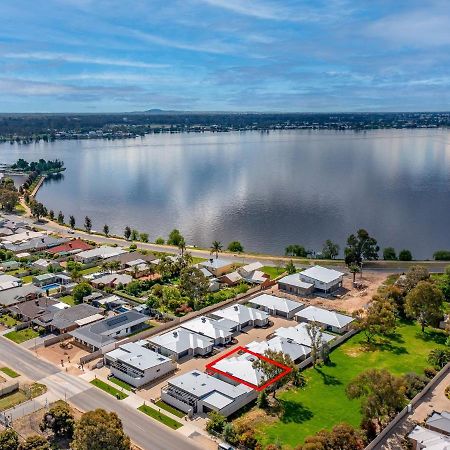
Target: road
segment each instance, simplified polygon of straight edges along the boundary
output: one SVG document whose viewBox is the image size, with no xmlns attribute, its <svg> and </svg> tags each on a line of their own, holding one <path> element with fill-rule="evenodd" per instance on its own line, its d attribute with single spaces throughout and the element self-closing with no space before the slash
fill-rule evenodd
<svg viewBox="0 0 450 450">
<path fill-rule="evenodd" d="M 36 222 L 36 220 L 30 217 L 4 214 L 4 216 L 17 221 L 23 221 L 27 223 L 31 226 L 39 228 L 49 232 L 56 233 L 69 238 L 77 238 L 86 239 L 101 244 L 129 246 L 130 242 L 124 239 L 115 237 L 108 237 L 79 230 L 75 230 L 69 234 L 69 228 L 50 221 L 42 222 Z M 221 257 L 240 263 L 248 264 L 256 261 L 260 261 L 267 265 L 283 265 L 293 259 L 295 265 L 299 268 L 311 265 L 314 262 L 321 265 L 329 266 L 346 273 L 348 269 L 343 261 L 321 260 L 305 259 L 301 260 L 297 260 L 290 257 L 282 256 L 258 254 L 237 254 L 226 252 L 222 252 Z M 419 264 L 424 265 L 428 268 L 429 272 L 436 273 L 440 273 L 444 272 L 446 267 L 450 265 L 450 261 L 413 261 L 409 262 L 397 261 L 387 261 L 380 260 L 376 261 L 366 261 L 363 268 L 368 271 L 375 271 L 379 273 L 403 273 L 408 271 L 411 266 Z M 179 251 L 177 247 L 150 243 L 134 242 L 138 248 L 144 249 L 149 251 L 170 253 L 175 254 Z M 211 254 L 209 250 L 188 247 L 187 250 L 192 256 L 206 259 L 211 258 Z"/>
<path fill-rule="evenodd" d="M 34 353 L 19 346 L 3 337 L 0 337 L 0 359 L 8 366 L 31 380 L 45 384 L 48 388 L 48 396 L 51 401 L 58 399 L 65 399 L 76 408 L 82 411 L 87 411 L 99 408 L 116 412 L 122 420 L 125 431 L 136 444 L 145 450 L 199 450 L 200 446 L 179 432 L 174 431 L 139 412 L 81 379 L 63 372 L 55 366 L 36 357 Z"/>
</svg>

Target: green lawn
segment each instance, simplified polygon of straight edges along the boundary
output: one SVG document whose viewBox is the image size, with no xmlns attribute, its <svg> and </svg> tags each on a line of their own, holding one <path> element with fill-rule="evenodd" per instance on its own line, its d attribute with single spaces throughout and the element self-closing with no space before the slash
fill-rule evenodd
<svg viewBox="0 0 450 450">
<path fill-rule="evenodd" d="M 87 275 L 101 271 L 101 267 L 99 266 L 95 266 L 93 267 L 84 269 L 80 271 L 80 273 L 83 277 L 83 275 Z"/>
<path fill-rule="evenodd" d="M 28 275 L 21 278 L 23 284 L 28 284 L 32 282 L 33 278 L 33 276 L 32 275 Z"/>
<path fill-rule="evenodd" d="M 281 275 L 286 270 L 282 267 L 267 266 L 263 266 L 261 269 L 265 274 L 269 275 L 271 279 L 274 279 Z"/>
<path fill-rule="evenodd" d="M 20 323 L 17 320 L 10 316 L 6 314 L 5 314 L 1 316 L 0 317 L 0 323 L 4 325 L 5 327 L 10 328 L 14 327 L 17 323 Z"/>
<path fill-rule="evenodd" d="M 122 400 L 128 397 L 128 395 L 108 384 L 98 379 L 93 379 L 90 383 L 106 392 L 111 395 L 119 399 L 120 400 Z"/>
<path fill-rule="evenodd" d="M 167 411 L 180 418 L 184 417 L 187 414 L 175 408 L 161 400 L 158 401 L 154 403 L 161 408 Z"/>
<path fill-rule="evenodd" d="M 109 381 L 123 388 L 128 391 L 130 391 L 132 390 L 132 386 L 125 382 L 115 377 L 109 377 Z"/>
<path fill-rule="evenodd" d="M 8 338 L 9 339 L 18 344 L 20 344 L 24 342 L 34 338 L 39 337 L 39 333 L 31 328 L 27 328 L 19 331 L 12 331 L 5 334 L 4 337 Z"/>
<path fill-rule="evenodd" d="M 445 333 L 430 329 L 423 336 L 418 325 L 402 324 L 398 329 L 396 334 L 391 340 L 372 349 L 365 351 L 363 334 L 357 335 L 332 352 L 330 365 L 315 369 L 309 368 L 304 371 L 308 385 L 303 389 L 294 389 L 281 392 L 278 396 L 285 411 L 277 421 L 257 420 L 255 424 L 258 438 L 263 446 L 272 443 L 282 444 L 284 449 L 290 449 L 303 442 L 305 438 L 324 428 L 330 429 L 338 423 L 345 422 L 358 427 L 361 419 L 358 400 L 349 400 L 345 393 L 346 385 L 357 375 L 368 368 L 386 369 L 396 375 L 400 375 L 414 371 L 421 374 L 424 368 L 428 366 L 427 357 L 431 349 L 445 343 Z"/>
<path fill-rule="evenodd" d="M 44 384 L 35 383 L 30 385 L 28 389 L 20 389 L 10 394 L 0 397 L 0 411 L 6 410 L 23 403 L 28 400 L 39 396 L 43 394 L 47 391 L 47 387 Z"/>
<path fill-rule="evenodd" d="M 75 303 L 73 296 L 69 295 L 68 295 L 58 298 L 59 301 L 67 304 L 74 307 Z"/>
<path fill-rule="evenodd" d="M 196 264 L 206 261 L 206 259 L 204 258 L 193 256 L 192 257 L 192 264 Z"/>
<path fill-rule="evenodd" d="M 146 303 L 146 299 L 144 298 L 134 297 L 136 296 L 131 295 L 124 291 L 121 291 L 117 290 L 113 292 L 115 293 L 114 294 L 118 295 L 129 300 L 131 300 L 141 304 Z"/>
<path fill-rule="evenodd" d="M 154 409 L 147 405 L 143 405 L 138 408 L 138 410 L 157 420 L 175 430 L 183 426 L 182 424 L 175 420 Z"/>
<path fill-rule="evenodd" d="M 16 378 L 20 376 L 20 374 L 19 374 L 12 369 L 8 367 L 0 367 L 0 371 L 4 373 L 10 377 L 12 378 Z"/>
</svg>

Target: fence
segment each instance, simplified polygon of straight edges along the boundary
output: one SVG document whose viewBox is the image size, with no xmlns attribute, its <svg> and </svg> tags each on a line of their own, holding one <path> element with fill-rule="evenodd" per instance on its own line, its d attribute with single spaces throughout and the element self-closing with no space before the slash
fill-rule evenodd
<svg viewBox="0 0 450 450">
<path fill-rule="evenodd" d="M 26 322 L 20 323 L 15 326 L 15 331 L 19 331 L 24 329 L 29 328 L 32 326 L 32 323 L 33 322 L 30 321 Z"/>
<path fill-rule="evenodd" d="M 85 364 L 95 359 L 103 356 L 103 353 L 101 349 L 94 352 L 81 357 L 80 358 L 79 362 L 81 363 L 79 364 Z"/>
<path fill-rule="evenodd" d="M 44 347 L 47 347 L 59 342 L 63 341 L 71 337 L 72 336 L 68 333 L 64 333 L 57 336 L 51 337 L 47 339 L 46 338 L 43 342 Z"/>
<path fill-rule="evenodd" d="M 17 381 L 9 380 L 2 383 L 0 385 L 0 397 L 1 397 L 8 394 L 13 392 L 19 389 L 19 382 Z"/>
<path fill-rule="evenodd" d="M 411 400 L 410 404 L 401 411 L 395 417 L 380 433 L 375 439 L 366 446 L 365 450 L 381 449 L 383 442 L 390 434 L 393 430 L 401 421 L 404 418 L 412 412 L 412 408 L 421 401 L 426 394 L 443 380 L 450 370 L 450 362 L 444 368 L 440 370 L 432 380 L 428 383 L 424 389 Z"/>
</svg>

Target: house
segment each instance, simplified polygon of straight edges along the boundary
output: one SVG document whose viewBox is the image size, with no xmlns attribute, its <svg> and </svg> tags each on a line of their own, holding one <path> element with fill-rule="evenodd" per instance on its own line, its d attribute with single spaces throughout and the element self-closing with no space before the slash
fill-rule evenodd
<svg viewBox="0 0 450 450">
<path fill-rule="evenodd" d="M 11 275 L 5 274 L 0 274 L 0 291 L 2 291 L 18 287 L 22 285 L 22 281 L 21 279 Z"/>
<path fill-rule="evenodd" d="M 448 436 L 433 430 L 425 428 L 419 425 L 417 425 L 408 436 L 408 437 L 412 443 L 413 450 L 450 450 L 450 438 Z"/>
<path fill-rule="evenodd" d="M 244 278 L 252 277 L 250 276 L 256 271 L 260 271 L 260 270 L 263 266 L 263 264 L 259 262 L 253 262 L 253 263 L 242 266 L 237 269 L 238 273 Z"/>
<path fill-rule="evenodd" d="M 98 321 L 104 318 L 104 311 L 87 304 L 82 303 L 68 308 L 65 304 L 59 305 L 57 304 L 47 307 L 45 313 L 41 315 L 33 321 L 37 325 L 43 327 L 48 331 L 53 333 L 60 334 L 67 333 L 81 326 Z"/>
<path fill-rule="evenodd" d="M 150 347 L 159 353 L 178 360 L 186 356 L 203 356 L 212 352 L 214 345 L 214 340 L 208 337 L 201 335 L 180 327 L 159 335 L 147 339 Z"/>
<path fill-rule="evenodd" d="M 313 293 L 315 288 L 313 283 L 306 282 L 301 280 L 298 273 L 294 273 L 285 276 L 278 280 L 278 288 L 280 291 L 299 296 L 305 296 L 309 295 Z"/>
<path fill-rule="evenodd" d="M 220 283 L 225 284 L 228 286 L 235 286 L 240 283 L 243 279 L 241 275 L 237 272 L 236 271 L 223 275 L 219 278 L 218 279 Z"/>
<path fill-rule="evenodd" d="M 295 318 L 300 322 L 309 322 L 307 323 L 315 322 L 321 325 L 323 329 L 337 333 L 343 333 L 349 331 L 351 322 L 353 322 L 354 318 L 337 312 L 324 309 L 313 306 L 308 306 L 295 314 Z"/>
<path fill-rule="evenodd" d="M 220 290 L 220 284 L 217 278 L 210 278 L 209 280 L 209 284 L 208 291 L 211 292 L 216 292 Z"/>
<path fill-rule="evenodd" d="M 42 287 L 48 286 L 53 284 L 56 283 L 56 278 L 55 274 L 51 273 L 46 273 L 38 275 L 37 275 L 32 278 L 32 282 L 37 286 Z"/>
<path fill-rule="evenodd" d="M 303 345 L 308 347 L 312 347 L 312 342 L 311 338 L 308 333 L 306 323 L 301 323 L 296 326 L 288 327 L 281 327 L 276 329 L 274 333 L 276 337 L 281 337 L 292 341 L 300 345 Z M 322 336 L 321 338 L 322 342 L 327 343 L 335 339 L 335 336 L 325 332 L 322 332 Z"/>
<path fill-rule="evenodd" d="M 161 389 L 161 400 L 180 410 L 187 413 L 191 416 L 196 413 L 201 413 L 206 414 L 211 411 L 215 411 L 227 417 L 240 409 L 255 399 L 256 399 L 258 392 L 251 388 L 242 384 L 234 385 L 204 373 L 197 370 L 193 370 L 169 380 L 167 385 Z"/>
<path fill-rule="evenodd" d="M 15 270 L 19 268 L 20 268 L 20 262 L 12 260 L 13 261 L 8 261 L 0 262 L 0 270 L 2 271 L 6 271 Z"/>
<path fill-rule="evenodd" d="M 91 280 L 92 287 L 98 288 L 107 286 L 109 287 L 116 288 L 120 285 L 126 286 L 128 284 L 133 281 L 133 277 L 127 274 L 112 273 L 114 274 L 107 274 Z"/>
<path fill-rule="evenodd" d="M 230 320 L 239 324 L 238 331 L 240 331 L 246 327 L 250 326 L 253 327 L 262 327 L 267 325 L 269 321 L 269 314 L 263 311 L 240 304 L 236 304 L 226 308 L 215 311 L 209 317 L 218 318 L 222 318 Z"/>
<path fill-rule="evenodd" d="M 113 310 L 119 307 L 124 307 L 122 306 L 127 305 L 127 301 L 121 298 L 120 296 L 116 295 L 110 295 L 106 297 L 98 297 L 92 301 L 92 305 L 99 307 L 104 307 L 108 310 Z"/>
<path fill-rule="evenodd" d="M 83 251 L 74 255 L 74 260 L 83 264 L 87 264 L 98 261 L 107 259 L 127 252 L 123 248 L 119 247 L 101 246 L 101 247 L 90 249 L 92 250 Z"/>
<path fill-rule="evenodd" d="M 50 260 L 44 259 L 41 258 L 32 263 L 31 266 L 35 269 L 45 271 L 49 271 L 50 267 L 53 269 L 60 267 L 60 266 L 59 262 Z"/>
<path fill-rule="evenodd" d="M 233 333 L 238 330 L 239 324 L 236 322 L 221 318 L 217 320 L 206 316 L 200 316 L 181 324 L 181 327 L 203 336 L 210 338 L 214 341 L 214 345 L 224 345 L 232 341 Z"/>
<path fill-rule="evenodd" d="M 315 290 L 317 290 L 327 294 L 333 292 L 342 286 L 344 273 L 338 271 L 317 265 L 315 265 L 299 273 L 300 280 L 306 283 L 310 283 L 314 285 Z"/>
<path fill-rule="evenodd" d="M 150 274 L 151 270 L 149 264 L 142 260 L 136 260 L 126 264 L 126 266 L 125 273 L 137 279 L 146 276 Z"/>
<path fill-rule="evenodd" d="M 210 279 L 214 278 L 214 275 L 207 269 L 198 265 L 197 266 L 198 270 L 207 278 Z"/>
<path fill-rule="evenodd" d="M 93 246 L 80 239 L 75 239 L 60 245 L 51 248 L 47 250 L 47 253 L 54 255 L 67 256 L 82 252 L 82 251 L 86 251 L 90 250 L 94 248 Z"/>
<path fill-rule="evenodd" d="M 19 257 L 23 253 L 27 253 L 27 254 L 39 251 L 42 251 L 47 249 L 61 244 L 67 241 L 67 239 L 50 236 L 44 235 L 46 236 L 33 238 L 29 240 L 17 242 L 17 243 L 6 242 L 2 242 L 1 246 L 6 249 L 14 253 Z"/>
<path fill-rule="evenodd" d="M 93 301 L 103 298 L 103 294 L 101 292 L 95 291 L 88 295 L 83 297 L 82 302 L 85 303 L 89 303 L 89 304 L 93 303 Z"/>
<path fill-rule="evenodd" d="M 36 299 L 23 302 L 8 308 L 9 312 L 15 317 L 20 320 L 24 322 L 28 322 L 33 320 L 46 313 L 48 307 L 58 304 L 59 302 L 50 298 L 46 297 L 41 297 Z M 68 305 L 65 306 L 69 307 Z"/>
<path fill-rule="evenodd" d="M 149 383 L 167 374 L 176 370 L 176 363 L 170 358 L 145 348 L 146 341 L 126 343 L 120 346 L 114 350 L 105 354 L 104 359 L 106 365 L 110 367 L 111 374 L 117 378 L 137 388 Z"/>
<path fill-rule="evenodd" d="M 157 258 L 152 255 L 146 255 L 136 252 L 122 252 L 122 253 L 110 256 L 105 259 L 105 262 L 111 262 L 115 261 L 119 262 L 120 270 L 123 270 L 134 266 L 140 264 L 149 264 Z"/>
<path fill-rule="evenodd" d="M 112 317 L 101 320 L 92 324 L 86 325 L 70 332 L 76 343 L 86 347 L 92 352 L 96 351 L 101 349 L 103 353 L 107 352 L 114 349 L 117 340 L 146 328 L 146 323 L 148 317 L 135 311 L 131 310 Z"/>
<path fill-rule="evenodd" d="M 246 345 L 246 348 L 255 353 L 263 355 L 268 351 L 281 352 L 289 356 L 294 363 L 299 363 L 311 355 L 311 348 L 307 346 L 299 344 L 291 339 L 278 336 L 276 336 L 268 340 L 260 341 L 254 341 Z"/>
<path fill-rule="evenodd" d="M 261 294 L 249 300 L 249 304 L 254 307 L 267 312 L 272 315 L 283 317 L 290 319 L 294 317 L 295 313 L 299 311 L 304 308 L 304 304 L 299 302 L 267 294 Z"/>
<path fill-rule="evenodd" d="M 12 306 L 25 301 L 34 299 L 40 297 L 44 293 L 42 289 L 32 284 L 25 284 L 27 285 L 20 286 L 10 289 L 0 291 L 0 305 L 5 306 Z"/>
<path fill-rule="evenodd" d="M 450 436 L 450 413 L 445 411 L 441 412 L 441 413 L 433 411 L 430 417 L 426 421 L 426 427 L 431 430 L 438 432 L 447 436 Z"/>
<path fill-rule="evenodd" d="M 38 232 L 30 230 L 25 230 L 20 232 L 16 232 L 7 236 L 3 236 L 0 240 L 4 243 L 11 243 L 13 244 L 26 242 L 31 240 L 31 239 L 44 237 L 46 234 L 43 232 Z"/>
<path fill-rule="evenodd" d="M 199 263 L 199 266 L 205 268 L 212 274 L 216 277 L 220 277 L 226 273 L 232 271 L 234 265 L 234 261 L 218 258 L 210 258 L 209 260 Z"/>
<path fill-rule="evenodd" d="M 259 262 L 255 262 L 238 268 L 237 271 L 247 283 L 253 284 L 264 285 L 268 284 L 270 281 L 270 276 L 265 273 L 260 269 L 265 266 Z"/>
</svg>

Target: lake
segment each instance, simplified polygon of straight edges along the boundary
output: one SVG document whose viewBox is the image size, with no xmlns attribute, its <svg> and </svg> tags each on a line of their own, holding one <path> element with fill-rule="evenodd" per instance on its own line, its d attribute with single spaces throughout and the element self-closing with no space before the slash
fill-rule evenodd
<svg viewBox="0 0 450 450">
<path fill-rule="evenodd" d="M 329 238 L 344 246 L 347 236 L 363 226 L 378 240 L 381 247 L 393 246 L 398 250 L 405 248 L 412 250 L 414 258 L 430 258 L 436 249 L 450 249 L 450 130 L 417 129 L 413 130 L 379 130 L 363 132 L 309 131 L 242 132 L 193 134 L 157 134 L 135 139 L 110 141 L 104 140 L 60 141 L 27 145 L 0 144 L 0 162 L 12 162 L 21 157 L 27 160 L 60 158 L 68 168 L 60 179 L 47 180 L 38 193 L 38 200 L 57 213 L 62 210 L 67 220 L 70 214 L 75 215 L 78 226 L 82 226 L 86 215 L 92 219 L 94 229 L 101 230 L 106 222 L 112 232 L 121 234 L 126 225 L 149 233 L 152 242 L 158 236 L 166 237 L 172 228 L 179 228 L 189 244 L 208 247 L 214 239 L 226 244 L 233 240 L 240 240 L 247 251 L 283 254 L 287 245 L 297 243 L 314 250 L 320 250 L 324 241 Z"/>
</svg>

